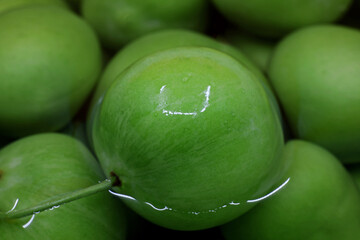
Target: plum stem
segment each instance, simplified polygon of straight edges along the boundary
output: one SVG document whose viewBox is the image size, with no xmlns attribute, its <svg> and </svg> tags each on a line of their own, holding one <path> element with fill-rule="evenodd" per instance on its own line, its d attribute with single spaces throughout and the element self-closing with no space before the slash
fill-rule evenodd
<svg viewBox="0 0 360 240">
<path fill-rule="evenodd" d="M 53 207 L 58 206 L 62 204 L 71 202 L 75 200 L 83 198 L 97 193 L 103 191 L 108 190 L 112 187 L 115 186 L 118 179 L 114 176 L 109 179 L 105 179 L 105 180 L 89 187 L 62 194 L 57 195 L 50 198 L 32 207 L 24 209 L 10 211 L 5 213 L 0 212 L 0 220 L 9 219 L 20 218 L 32 215 L 52 208 Z"/>
</svg>

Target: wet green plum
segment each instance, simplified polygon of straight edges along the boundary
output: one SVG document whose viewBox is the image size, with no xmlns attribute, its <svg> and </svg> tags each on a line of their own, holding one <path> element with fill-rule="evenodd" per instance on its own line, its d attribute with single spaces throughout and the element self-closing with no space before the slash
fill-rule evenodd
<svg viewBox="0 0 360 240">
<path fill-rule="evenodd" d="M 269 73 L 271 83 L 280 103 L 283 107 L 286 118 L 294 135 L 298 138 L 313 142 L 326 148 L 337 156 L 342 162 L 347 163 L 355 162 L 360 160 L 360 64 L 360 30 L 338 25 L 319 25 L 301 29 L 289 35 L 278 44 L 270 61 Z"/>
<path fill-rule="evenodd" d="M 159 51 L 179 47 L 193 46 L 213 48 L 228 54 L 243 64 L 253 72 L 264 86 L 278 113 L 279 117 L 281 116 L 277 101 L 266 78 L 258 68 L 240 51 L 230 45 L 219 42 L 214 39 L 200 33 L 188 30 L 169 29 L 154 32 L 137 39 L 124 47 L 110 60 L 103 73 L 95 90 L 91 101 L 87 119 L 87 130 L 90 143 L 92 144 L 91 135 L 91 130 L 93 121 L 93 117 L 97 109 L 101 102 L 103 96 L 106 91 L 111 85 L 119 74 L 134 63 L 142 58 Z"/>
<path fill-rule="evenodd" d="M 181 0 L 183 1 L 173 0 L 162 1 L 156 0 L 109 0 L 105 1 L 101 0 L 87 0 L 82 2 L 81 11 L 82 16 L 92 25 L 97 32 L 104 46 L 111 49 L 117 49 L 143 35 L 157 30 L 173 28 L 188 29 L 197 31 L 201 31 L 205 29 L 207 21 L 207 8 L 208 2 L 205 0 Z"/>
<path fill-rule="evenodd" d="M 249 1 L 227 0 L 213 0 L 213 2 L 217 8 L 225 17 L 238 26 L 252 33 L 262 36 L 273 38 L 278 38 L 283 36 L 294 30 L 315 24 L 330 23 L 337 21 L 349 8 L 351 6 L 352 0 L 328 0 L 324 1 L 304 0 L 294 0 L 290 1 L 286 0 L 255 0 Z"/>
<path fill-rule="evenodd" d="M 250 240 L 301 240 L 305 239 L 314 240 L 324 239 L 331 240 L 345 239 L 350 240 L 360 239 L 360 193 L 346 170 L 336 157 L 325 149 L 312 143 L 299 140 L 292 140 L 286 144 L 283 156 L 288 165 L 288 170 L 278 185 L 283 187 L 259 204 L 249 212 L 228 224 L 222 226 L 224 235 L 227 240 L 243 239 Z"/>
<path fill-rule="evenodd" d="M 101 69 L 102 62 L 101 57 L 101 50 L 95 33 L 87 23 L 67 9 L 49 6 L 39 6 L 18 9 L 0 15 L 0 131 L 2 135 L 12 137 L 20 137 L 39 132 L 55 131 L 65 126 L 80 108 L 94 86 Z"/>
<path fill-rule="evenodd" d="M 107 91 L 95 118 L 92 135 L 96 154 L 107 177 L 117 175 L 122 185 L 114 188 L 117 193 L 122 194 L 124 202 L 135 211 L 152 222 L 165 227 L 177 230 L 199 230 L 220 225 L 233 219 L 249 210 L 254 204 L 247 204 L 247 200 L 258 198 L 264 195 L 278 180 L 283 168 L 280 156 L 283 148 L 283 136 L 279 119 L 262 85 L 254 73 L 243 64 L 226 54 L 210 48 L 194 47 L 183 47 L 160 51 L 141 59 L 132 65 L 118 77 Z"/>
<path fill-rule="evenodd" d="M 0 14 L 1 14 L 7 11 L 12 10 L 23 7 L 36 6 L 47 5 L 51 5 L 51 4 L 56 6 L 65 7 L 66 9 L 67 5 L 61 0 L 1 0 L 0 3 Z"/>
<path fill-rule="evenodd" d="M 83 144 L 74 138 L 58 133 L 44 133 L 26 137 L 18 140 L 1 149 L 0 154 L 0 211 L 4 212 L 22 209 L 33 206 L 56 195 L 61 194 L 90 186 L 105 178 L 99 164 Z M 51 209 L 22 218 L 14 219 L 0 219 L 1 240 L 28 239 L 44 240 L 49 239 L 58 240 L 67 239 L 71 240 L 82 239 L 125 239 L 127 223 L 123 205 L 120 200 L 115 198 L 109 192 L 104 192 L 62 205 L 52 207 Z"/>
</svg>

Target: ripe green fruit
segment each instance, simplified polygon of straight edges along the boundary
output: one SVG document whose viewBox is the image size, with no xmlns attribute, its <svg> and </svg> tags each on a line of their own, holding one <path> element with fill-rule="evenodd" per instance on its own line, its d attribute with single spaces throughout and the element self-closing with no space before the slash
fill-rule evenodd
<svg viewBox="0 0 360 240">
<path fill-rule="evenodd" d="M 148 33 L 158 30 L 171 28 L 190 29 L 200 31 L 204 29 L 207 21 L 206 17 L 207 13 L 207 0 L 169 0 L 165 1 L 151 0 L 109 0 L 105 1 L 101 0 L 87 0 L 82 2 L 81 12 L 83 16 L 94 28 L 97 32 L 104 46 L 114 49 L 118 49 L 122 46 L 139 37 Z"/>
<path fill-rule="evenodd" d="M 284 109 L 285 115 L 294 134 L 299 138 L 316 143 L 326 148 L 336 155 L 340 160 L 346 163 L 358 161 L 360 157 L 360 57 L 360 30 L 332 25 L 323 25 L 305 28 L 293 33 L 280 42 L 275 50 L 270 64 L 269 73 L 273 87 Z"/>
<path fill-rule="evenodd" d="M 118 176 L 122 186 L 114 188 L 118 193 L 130 196 L 123 199 L 131 208 L 150 221 L 168 228 L 180 230 L 192 230 L 208 228 L 225 223 L 249 210 L 254 204 L 247 204 L 247 200 L 264 196 L 277 180 L 282 169 L 280 157 L 283 146 L 283 139 L 281 127 L 278 117 L 262 85 L 254 73 L 243 64 L 226 54 L 209 48 L 190 47 L 186 48 L 174 48 L 155 53 L 139 60 L 120 75 L 107 91 L 95 119 L 93 130 L 93 139 L 96 153 L 107 176 L 112 172 Z"/>
<path fill-rule="evenodd" d="M 270 37 L 279 37 L 284 35 L 293 30 L 310 25 L 333 22 L 337 20 L 347 11 L 353 0 L 328 0 L 324 1 L 304 0 L 253 0 L 249 1 L 229 0 L 213 0 L 213 2 L 219 11 L 227 18 L 234 23 L 250 32 L 263 36 Z"/>
<path fill-rule="evenodd" d="M 104 177 L 99 165 L 84 145 L 75 139 L 62 134 L 52 133 L 48 133 L 30 136 L 19 140 L 1 149 L 0 154 L 0 212 L 7 212 L 15 206 L 15 210 L 31 207 L 55 195 L 83 188 L 95 184 Z M 125 239 L 126 220 L 124 214 L 124 207 L 118 199 L 114 199 L 109 193 L 105 192 L 53 208 L 43 212 L 19 219 L 0 220 L 1 240 L 28 239 L 52 239 L 56 240 L 69 239 Z"/>
<path fill-rule="evenodd" d="M 257 78 L 264 86 L 280 118 L 281 117 L 277 102 L 268 81 L 258 68 L 241 52 L 229 45 L 221 43 L 202 34 L 187 30 L 172 30 L 164 30 L 155 32 L 142 37 L 129 44 L 116 54 L 111 60 L 107 66 L 96 88 L 90 104 L 90 109 L 87 120 L 87 129 L 90 142 L 92 146 L 91 134 L 91 130 L 93 122 L 93 118 L 101 102 L 103 96 L 106 91 L 111 85 L 119 74 L 134 63 L 142 58 L 159 51 L 179 47 L 187 47 L 191 46 L 212 48 L 228 54 L 243 64 L 255 74 Z"/>
<path fill-rule="evenodd" d="M 0 14 L 1 14 L 7 11 L 12 10 L 23 7 L 36 6 L 40 6 L 53 5 L 63 7 L 65 7 L 66 9 L 67 5 L 62 1 L 64 0 L 1 0 L 0 3 Z"/>
<path fill-rule="evenodd" d="M 305 141 L 293 140 L 286 144 L 283 157 L 289 166 L 286 174 L 280 183 L 284 183 L 282 189 L 259 204 L 254 209 L 232 222 L 223 226 L 223 233 L 227 240 L 239 239 L 256 240 L 302 240 L 307 239 L 311 240 L 320 239 L 335 240 L 342 239 L 351 240 L 360 239 L 360 194 L 349 174 L 335 157 L 324 149 L 314 144 Z"/>
<path fill-rule="evenodd" d="M 29 8 L 23 8 L 0 15 L 0 133 L 7 136 L 17 137 L 39 132 L 58 130 L 66 124 L 74 115 L 80 107 L 92 89 L 95 83 L 101 68 L 101 51 L 95 35 L 91 28 L 81 19 L 69 11 L 58 7 L 33 7 Z"/>
</svg>

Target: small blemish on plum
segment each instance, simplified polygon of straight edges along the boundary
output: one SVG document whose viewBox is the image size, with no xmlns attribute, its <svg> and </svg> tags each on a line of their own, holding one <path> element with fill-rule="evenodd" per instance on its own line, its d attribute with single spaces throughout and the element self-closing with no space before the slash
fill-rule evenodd
<svg viewBox="0 0 360 240">
<path fill-rule="evenodd" d="M 122 183 L 120 179 L 116 173 L 112 171 L 110 172 L 110 176 L 115 177 L 115 181 L 113 185 L 115 188 L 115 186 L 120 187 L 121 187 Z"/>
</svg>

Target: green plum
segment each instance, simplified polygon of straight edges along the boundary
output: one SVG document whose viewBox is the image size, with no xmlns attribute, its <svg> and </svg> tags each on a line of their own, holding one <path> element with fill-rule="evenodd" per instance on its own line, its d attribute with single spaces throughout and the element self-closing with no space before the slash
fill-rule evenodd
<svg viewBox="0 0 360 240">
<path fill-rule="evenodd" d="M 100 180 L 104 179 L 103 172 L 95 159 L 83 144 L 74 138 L 59 133 L 43 133 L 22 138 L 1 149 L 0 154 L 0 211 L 4 212 L 27 208 L 56 195 L 86 187 L 95 184 Z M 58 240 L 67 239 L 71 240 L 84 239 L 125 239 L 127 223 L 124 213 L 125 206 L 117 199 L 107 192 L 98 194 L 62 205 L 53 207 L 46 211 L 22 218 L 0 220 L 1 240 L 28 239 L 43 240 L 47 239 Z"/>
<path fill-rule="evenodd" d="M 254 204 L 247 204 L 247 200 L 257 198 L 267 193 L 282 173 L 283 165 L 280 157 L 283 147 L 283 136 L 278 116 L 260 81 L 252 71 L 244 64 L 224 53 L 213 49 L 200 47 L 181 47 L 157 52 L 141 59 L 122 72 L 107 91 L 95 117 L 92 136 L 96 154 L 106 175 L 117 175 L 121 184 L 113 189 L 124 196 L 124 202 L 143 217 L 161 226 L 177 230 L 197 230 L 217 226 L 233 219 L 249 210 Z"/>
<path fill-rule="evenodd" d="M 346 170 L 334 155 L 318 145 L 300 140 L 292 140 L 286 144 L 283 156 L 287 163 L 288 169 L 285 174 L 274 194 L 265 199 L 249 212 L 235 220 L 222 226 L 224 236 L 228 240 L 244 239 L 249 240 L 302 240 L 306 239 L 313 240 L 335 240 L 342 239 L 351 240 L 360 239 L 360 193 Z"/>
<path fill-rule="evenodd" d="M 228 19 L 238 26 L 258 35 L 274 38 L 280 37 L 296 29 L 314 24 L 329 23 L 337 21 L 348 9 L 351 6 L 352 0 L 327 0 L 323 1 L 305 0 L 254 0 L 250 1 L 226 0 L 213 0 L 213 2 L 219 11 Z"/>
<path fill-rule="evenodd" d="M 35 6 L 46 5 L 50 5 L 50 4 L 66 8 L 68 6 L 61 0 L 0 0 L 0 14 L 1 14 L 7 11 L 12 10 L 23 7 Z"/>
<path fill-rule="evenodd" d="M 297 31 L 284 38 L 276 48 L 270 62 L 269 73 L 271 82 L 280 102 L 284 109 L 285 115 L 293 132 L 296 137 L 316 143 L 326 148 L 336 155 L 339 159 L 345 163 L 360 161 L 360 49 L 360 30 L 334 25 L 319 25 L 305 28 Z"/>
<path fill-rule="evenodd" d="M 114 56 L 106 67 L 96 88 L 90 104 L 90 109 L 88 113 L 87 129 L 89 140 L 92 146 L 91 133 L 91 129 L 93 121 L 93 117 L 97 109 L 101 102 L 102 97 L 118 75 L 135 62 L 148 55 L 163 50 L 178 47 L 195 46 L 212 48 L 227 53 L 242 63 L 254 73 L 263 85 L 273 103 L 274 107 L 278 113 L 279 117 L 281 116 L 277 101 L 266 78 L 258 68 L 241 52 L 229 45 L 224 44 L 202 34 L 188 30 L 178 30 L 170 29 L 168 30 L 156 31 L 156 32 L 148 34 L 134 41 L 127 45 Z"/>
<path fill-rule="evenodd" d="M 267 39 L 260 38 L 237 30 L 238 31 L 230 31 L 226 33 L 221 37 L 223 41 L 227 42 L 240 50 L 260 69 L 266 74 L 268 69 L 268 66 L 274 47 L 275 49 L 276 41 L 272 41 Z"/>
<path fill-rule="evenodd" d="M 169 0 L 165 1 L 159 0 L 109 0 L 105 1 L 101 0 L 87 0 L 82 2 L 81 11 L 82 15 L 94 28 L 97 32 L 104 46 L 111 49 L 118 49 L 124 45 L 141 36 L 156 30 L 172 28 L 181 28 L 201 31 L 205 29 L 206 25 L 207 6 L 208 4 L 206 0 Z"/>
<path fill-rule="evenodd" d="M 0 15 L 0 131 L 2 135 L 13 137 L 20 137 L 39 132 L 55 131 L 65 126 L 80 108 L 94 86 L 102 66 L 101 51 L 96 35 L 86 22 L 70 11 L 58 7 L 43 6 L 23 8 Z"/>
</svg>

